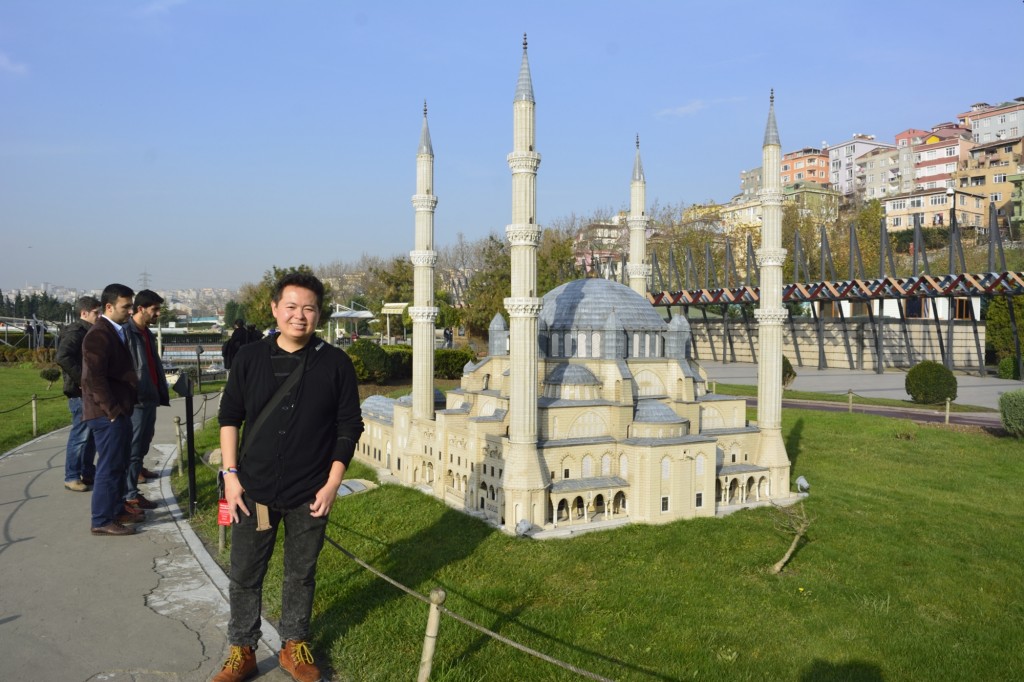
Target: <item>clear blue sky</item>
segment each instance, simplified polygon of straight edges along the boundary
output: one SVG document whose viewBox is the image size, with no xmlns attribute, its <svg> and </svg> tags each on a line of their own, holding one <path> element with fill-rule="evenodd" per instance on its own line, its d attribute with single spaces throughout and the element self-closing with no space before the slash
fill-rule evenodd
<svg viewBox="0 0 1024 682">
<path fill-rule="evenodd" d="M 843 140 L 859 131 L 889 142 L 899 130 L 951 120 L 975 101 L 1000 102 L 1024 94 L 1019 75 L 1024 4 L 1016 0 L 981 0 L 970 5 L 948 2 L 796 2 L 544 1 L 347 2 L 340 0 L 3 0 L 0 14 L 0 289 L 48 282 L 87 289 L 118 280 L 135 287 L 145 270 L 153 288 L 230 287 L 258 279 L 269 267 L 357 260 L 360 254 L 399 255 L 412 248 L 415 155 L 426 98 L 435 155 L 436 235 L 438 246 L 503 230 L 510 217 L 511 105 L 526 31 L 537 106 L 538 213 L 541 224 L 569 215 L 627 206 L 635 136 L 639 134 L 651 203 L 726 201 L 739 190 L 738 172 L 759 165 L 769 90 L 774 87 L 783 151 Z"/>
</svg>

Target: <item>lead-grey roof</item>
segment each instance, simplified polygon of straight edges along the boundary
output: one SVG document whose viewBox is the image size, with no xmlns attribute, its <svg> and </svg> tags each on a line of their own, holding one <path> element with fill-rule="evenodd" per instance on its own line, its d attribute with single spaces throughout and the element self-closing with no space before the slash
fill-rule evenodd
<svg viewBox="0 0 1024 682">
<path fill-rule="evenodd" d="M 523 41 L 523 54 L 514 101 L 522 101 L 535 102 L 532 86 L 532 80 L 530 72 L 527 54 L 527 45 L 526 34 L 524 34 Z"/>
<path fill-rule="evenodd" d="M 664 331 L 668 327 L 647 299 L 623 284 L 601 278 L 590 278 L 566 283 L 548 292 L 543 298 L 543 304 L 540 316 L 551 331 L 588 330 L 606 330 L 610 314 L 614 312 L 620 328 L 630 331 Z"/>
<path fill-rule="evenodd" d="M 644 171 L 642 165 L 639 147 L 639 137 L 637 134 L 636 143 L 636 153 L 632 179 L 634 181 L 645 181 Z"/>
<path fill-rule="evenodd" d="M 780 138 L 778 133 L 774 109 L 774 90 L 770 97 L 770 105 L 767 125 L 764 140 L 764 146 L 773 145 L 781 146 Z"/>
<path fill-rule="evenodd" d="M 365 416 L 390 423 L 392 423 L 395 400 L 379 395 L 373 395 L 364 400 L 361 406 L 361 411 Z"/>
<path fill-rule="evenodd" d="M 565 479 L 552 482 L 551 489 L 551 493 L 558 493 L 575 492 L 589 490 L 605 490 L 609 488 L 616 488 L 629 487 L 629 482 L 622 478 L 614 476 L 608 476 L 606 477 L 597 477 L 574 479 Z"/>
<path fill-rule="evenodd" d="M 588 369 L 581 365 L 565 363 L 557 364 L 544 380 L 544 384 L 565 386 L 576 385 L 600 385 L 601 383 L 595 375 Z"/>
<path fill-rule="evenodd" d="M 418 154 L 434 155 L 433 154 L 427 119 L 427 109 L 426 102 L 424 102 L 423 121 L 420 141 L 419 145 Z"/>
<path fill-rule="evenodd" d="M 669 407 L 663 403 L 657 400 L 647 399 L 642 399 L 638 401 L 634 417 L 634 421 L 638 423 L 670 423 L 677 424 L 686 421 L 677 414 Z"/>
</svg>

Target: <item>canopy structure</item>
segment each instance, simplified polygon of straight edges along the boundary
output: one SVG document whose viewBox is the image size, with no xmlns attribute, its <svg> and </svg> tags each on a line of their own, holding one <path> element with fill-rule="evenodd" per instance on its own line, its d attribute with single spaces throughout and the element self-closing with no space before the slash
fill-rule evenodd
<svg viewBox="0 0 1024 682">
<path fill-rule="evenodd" d="M 386 316 L 387 322 L 387 335 L 388 343 L 394 343 L 391 339 L 390 322 L 391 316 L 396 315 L 401 317 L 409 305 L 407 302 L 398 302 L 396 303 L 383 303 L 380 315 Z"/>
<path fill-rule="evenodd" d="M 344 306 L 340 304 L 335 304 L 336 311 L 331 314 L 330 318 L 334 327 L 333 334 L 329 328 L 329 336 L 332 338 L 338 336 L 338 330 L 342 328 L 342 325 L 347 325 L 350 320 L 356 328 L 361 320 L 374 321 L 374 316 L 372 312 L 368 310 L 358 310 Z"/>
</svg>

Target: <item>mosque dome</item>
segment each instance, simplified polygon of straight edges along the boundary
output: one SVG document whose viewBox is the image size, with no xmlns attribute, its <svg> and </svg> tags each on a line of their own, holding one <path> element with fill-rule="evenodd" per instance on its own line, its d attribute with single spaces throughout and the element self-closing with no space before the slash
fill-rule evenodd
<svg viewBox="0 0 1024 682">
<path fill-rule="evenodd" d="M 668 327 L 648 300 L 625 285 L 606 279 L 594 278 L 571 281 L 554 289 L 543 296 L 543 306 L 540 317 L 549 330 L 600 330 L 604 328 L 610 315 L 614 312 L 619 328 L 629 331 L 665 331 Z"/>
<path fill-rule="evenodd" d="M 560 363 L 554 367 L 544 380 L 543 396 L 555 400 L 566 400 L 587 401 L 601 399 L 601 381 L 587 368 L 581 364 Z"/>
<path fill-rule="evenodd" d="M 583 385 L 594 386 L 602 384 L 597 377 L 588 369 L 582 365 L 562 363 L 556 366 L 548 375 L 544 381 L 545 384 L 562 386 L 577 385 Z"/>
<path fill-rule="evenodd" d="M 680 423 L 686 421 L 669 407 L 660 401 L 651 399 L 642 399 L 638 401 L 635 412 L 634 421 L 638 423 Z"/>
</svg>

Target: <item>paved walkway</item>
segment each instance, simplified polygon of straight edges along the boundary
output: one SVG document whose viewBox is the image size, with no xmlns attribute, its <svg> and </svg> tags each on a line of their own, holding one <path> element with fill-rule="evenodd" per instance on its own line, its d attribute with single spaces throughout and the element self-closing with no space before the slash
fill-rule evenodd
<svg viewBox="0 0 1024 682">
<path fill-rule="evenodd" d="M 154 445 L 146 459 L 146 467 L 163 475 L 142 487 L 143 494 L 160 504 L 131 537 L 97 537 L 90 535 L 90 494 L 66 491 L 62 486 L 67 428 L 48 434 L 0 456 L 0 521 L 3 531 L 0 541 L 0 680 L 140 682 L 196 682 L 208 680 L 222 665 L 226 651 L 227 579 L 186 523 L 171 491 L 169 475 L 178 453 L 173 418 L 184 417 L 184 400 L 175 400 L 170 408 L 160 408 Z M 263 680 L 274 682 L 292 679 L 277 667 L 276 657 L 279 641 L 275 629 L 264 623 L 265 641 L 257 650 Z M 208 417 L 214 414 L 215 404 L 210 402 Z"/>
</svg>

